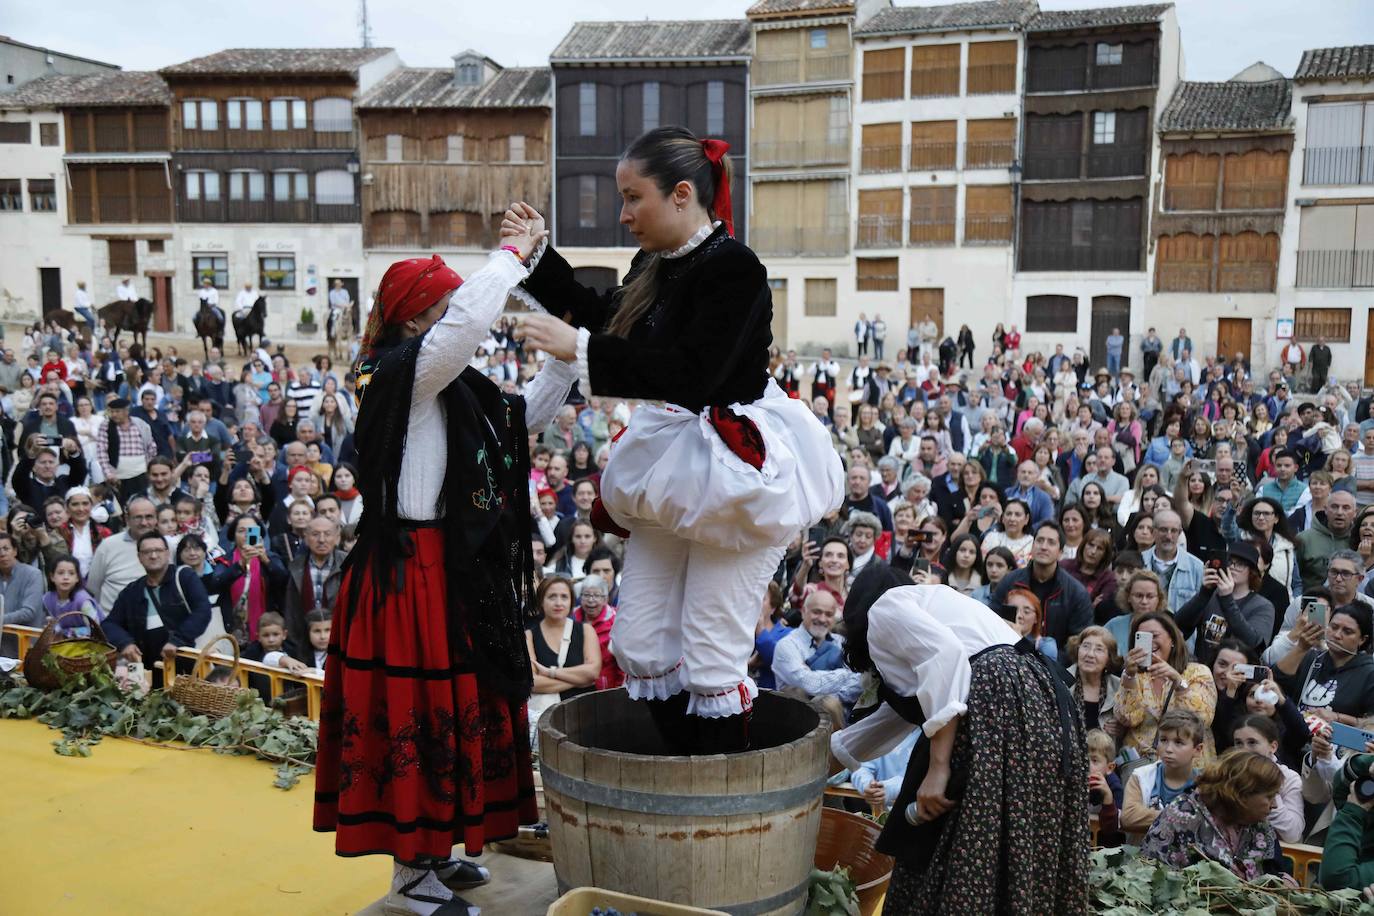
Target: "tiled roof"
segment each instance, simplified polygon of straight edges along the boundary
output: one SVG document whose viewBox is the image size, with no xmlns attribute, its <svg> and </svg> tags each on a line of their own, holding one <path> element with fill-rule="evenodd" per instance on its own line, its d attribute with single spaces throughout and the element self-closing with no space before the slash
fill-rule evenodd
<svg viewBox="0 0 1374 916">
<path fill-rule="evenodd" d="M 987 0 L 987 2 L 972 2 L 933 6 L 906 6 L 887 9 L 876 14 L 855 31 L 855 35 L 915 32 L 920 31 L 944 31 L 964 29 L 1023 26 L 1038 13 L 1038 4 L 1033 0 Z"/>
<path fill-rule="evenodd" d="M 820 12 L 833 12 L 848 13 L 854 10 L 853 0 L 760 0 L 748 8 L 746 15 L 750 17 L 763 17 L 795 13 L 813 14 Z"/>
<path fill-rule="evenodd" d="M 167 76 L 265 74 L 355 75 L 360 67 L 391 52 L 389 48 L 263 48 L 259 49 L 228 49 L 163 68 L 159 72 Z"/>
<path fill-rule="evenodd" d="M 39 108 L 99 106 L 170 106 L 172 97 L 167 85 L 158 73 L 134 71 L 111 71 L 99 73 L 76 75 L 55 75 L 30 81 L 13 92 L 0 96 L 0 103 L 6 107 L 23 108 Z"/>
<path fill-rule="evenodd" d="M 452 68 L 402 68 L 391 72 L 357 102 L 358 109 L 417 108 L 524 108 L 550 106 L 551 71 L 547 68 L 509 68 L 501 71 L 479 86 L 454 86 Z"/>
<path fill-rule="evenodd" d="M 1160 129 L 1166 131 L 1237 131 L 1278 129 L 1288 125 L 1291 102 L 1291 84 L 1286 80 L 1272 80 L 1263 82 L 1180 82 L 1161 117 Z"/>
<path fill-rule="evenodd" d="M 748 20 L 624 21 L 577 22 L 550 55 L 550 62 L 604 60 L 711 59 L 746 57 L 750 54 L 750 29 Z"/>
<path fill-rule="evenodd" d="M 1299 81 L 1315 81 L 1357 79 L 1366 79 L 1374 77 L 1374 44 L 1347 47 L 1312 49 L 1304 51 L 1294 80 Z"/>
<path fill-rule="evenodd" d="M 1028 23 L 1027 31 L 1052 31 L 1145 24 L 1156 22 L 1163 13 L 1174 5 L 1171 3 L 1149 5 L 1093 8 L 1089 9 L 1042 11 Z"/>
</svg>

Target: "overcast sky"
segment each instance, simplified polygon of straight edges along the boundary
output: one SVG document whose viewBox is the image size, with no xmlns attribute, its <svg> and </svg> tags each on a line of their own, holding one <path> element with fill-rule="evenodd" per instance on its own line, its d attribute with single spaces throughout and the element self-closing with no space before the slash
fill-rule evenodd
<svg viewBox="0 0 1374 916">
<path fill-rule="evenodd" d="M 359 46 L 358 0 L 237 0 L 231 3 L 187 3 L 182 0 L 61 0 L 57 3 L 0 0 L 0 29 L 16 40 L 114 63 L 129 69 L 154 69 L 228 47 Z M 545 0 L 502 2 L 467 0 L 369 0 L 369 13 L 375 46 L 395 47 L 409 66 L 448 66 L 453 54 L 470 46 L 507 66 L 542 65 L 575 19 L 683 18 L 688 7 L 696 18 L 740 18 L 753 0 L 693 0 L 690 4 L 657 0 L 598 0 L 594 3 Z M 1374 0 L 1177 0 L 1188 79 L 1222 81 L 1256 60 L 1264 60 L 1291 77 L 1305 48 L 1374 42 Z M 1040 0 L 1043 10 L 1119 5 L 1090 0 Z"/>
</svg>

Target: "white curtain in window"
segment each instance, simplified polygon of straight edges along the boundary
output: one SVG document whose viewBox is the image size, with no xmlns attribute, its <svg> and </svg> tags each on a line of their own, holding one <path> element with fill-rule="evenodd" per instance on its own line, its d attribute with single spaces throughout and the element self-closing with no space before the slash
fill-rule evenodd
<svg viewBox="0 0 1374 916">
<path fill-rule="evenodd" d="M 352 176 L 345 170 L 325 170 L 316 173 L 315 179 L 316 189 L 316 202 L 320 204 L 349 205 L 354 204 L 354 184 Z"/>
<path fill-rule="evenodd" d="M 345 132 L 351 130 L 352 124 L 352 110 L 351 101 L 346 98 L 322 98 L 314 101 L 314 127 L 317 132 Z"/>
</svg>

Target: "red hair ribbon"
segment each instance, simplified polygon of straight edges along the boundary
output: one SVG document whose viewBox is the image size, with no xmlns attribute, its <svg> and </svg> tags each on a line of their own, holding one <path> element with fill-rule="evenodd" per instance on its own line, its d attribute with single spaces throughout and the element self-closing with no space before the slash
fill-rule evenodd
<svg viewBox="0 0 1374 916">
<path fill-rule="evenodd" d="M 724 175 L 723 158 L 731 147 L 726 141 L 710 138 L 702 140 L 702 146 L 707 159 L 712 164 L 713 176 L 716 185 L 714 197 L 711 203 L 711 210 L 714 216 L 723 221 L 729 234 L 733 236 L 732 204 L 729 184 Z"/>
</svg>

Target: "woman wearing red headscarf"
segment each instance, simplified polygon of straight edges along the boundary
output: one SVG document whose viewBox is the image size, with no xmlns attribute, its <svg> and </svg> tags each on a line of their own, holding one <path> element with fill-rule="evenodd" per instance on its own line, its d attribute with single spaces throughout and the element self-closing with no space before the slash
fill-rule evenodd
<svg viewBox="0 0 1374 916">
<path fill-rule="evenodd" d="M 748 714 L 758 689 L 747 673 L 759 603 L 790 539 L 841 504 L 844 474 L 827 433 L 804 403 L 788 398 L 768 374 L 772 311 L 766 272 L 752 251 L 732 237 L 728 143 L 699 139 L 683 127 L 665 127 L 648 132 L 631 144 L 616 168 L 616 181 L 623 199 L 620 221 L 641 245 L 623 286 L 604 295 L 576 284 L 571 267 L 551 248 L 544 250 L 523 289 L 564 317 L 535 315 L 519 319 L 526 345 L 576 363 L 582 393 L 663 402 L 640 407 L 612 446 L 593 520 L 630 532 L 612 642 L 631 697 L 646 701 L 665 741 L 678 753 L 726 753 L 748 749 Z M 516 236 L 541 229 L 544 221 L 533 209 L 520 203 L 508 211 L 502 232 Z"/>
<path fill-rule="evenodd" d="M 386 272 L 363 339 L 358 373 L 361 402 L 357 420 L 358 478 L 364 509 L 339 593 L 326 665 L 316 780 L 314 829 L 335 832 L 338 855 L 389 854 L 396 860 L 386 912 L 468 915 L 468 906 L 450 889 L 486 881 L 485 868 L 449 858 L 458 842 L 472 855 L 537 818 L 524 707 L 533 683 L 523 635 L 533 604 L 527 424 L 542 429 L 565 399 L 575 377 L 572 367 L 550 360 L 522 398 L 508 395 L 467 364 L 519 281 L 541 232 L 514 233 L 466 283 L 438 257 L 398 262 Z"/>
</svg>

